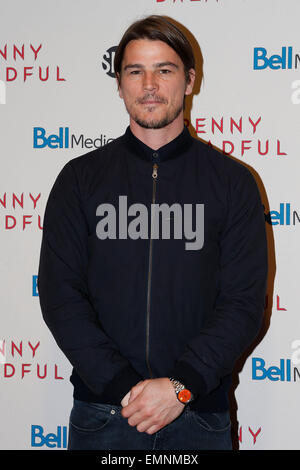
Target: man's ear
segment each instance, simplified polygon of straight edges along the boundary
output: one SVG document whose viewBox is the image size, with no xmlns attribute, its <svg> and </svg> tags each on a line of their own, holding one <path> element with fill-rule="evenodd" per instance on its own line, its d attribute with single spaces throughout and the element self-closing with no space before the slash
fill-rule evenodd
<svg viewBox="0 0 300 470">
<path fill-rule="evenodd" d="M 196 76 L 196 74 L 195 70 L 191 68 L 189 71 L 189 81 L 186 86 L 185 96 L 186 95 L 190 95 L 192 93 Z"/>
</svg>

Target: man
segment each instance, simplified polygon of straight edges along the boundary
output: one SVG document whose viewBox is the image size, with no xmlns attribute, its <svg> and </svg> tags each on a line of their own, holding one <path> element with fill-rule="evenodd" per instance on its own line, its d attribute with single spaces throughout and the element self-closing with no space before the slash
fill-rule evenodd
<svg viewBox="0 0 300 470">
<path fill-rule="evenodd" d="M 195 77 L 195 63 L 191 46 L 180 30 L 163 17 L 152 16 L 136 22 L 125 32 L 115 56 L 115 68 L 119 93 L 129 114 L 130 124 L 124 135 L 104 147 L 68 161 L 58 176 L 49 197 L 45 214 L 38 282 L 41 307 L 44 318 L 59 346 L 73 365 L 74 405 L 70 416 L 69 449 L 231 449 L 228 395 L 231 373 L 237 359 L 258 334 L 263 314 L 267 272 L 267 252 L 263 209 L 255 181 L 245 167 L 191 137 L 184 125 L 183 113 L 185 96 L 192 94 Z M 174 234 L 168 231 L 173 222 Z M 158 203 L 161 210 L 157 218 Z"/>
</svg>

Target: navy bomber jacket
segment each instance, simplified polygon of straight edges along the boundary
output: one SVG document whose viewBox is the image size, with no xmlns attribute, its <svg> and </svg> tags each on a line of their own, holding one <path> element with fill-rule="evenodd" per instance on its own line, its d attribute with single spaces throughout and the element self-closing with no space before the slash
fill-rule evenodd
<svg viewBox="0 0 300 470">
<path fill-rule="evenodd" d="M 58 345 L 73 366 L 71 381 L 74 386 L 74 397 L 81 400 L 119 405 L 126 393 L 140 380 L 173 376 L 194 392 L 195 399 L 189 406 L 205 411 L 219 411 L 227 409 L 231 374 L 236 361 L 258 334 L 263 316 L 267 276 L 267 248 L 263 207 L 254 178 L 246 167 L 192 137 L 186 127 L 174 140 L 155 151 L 136 138 L 128 127 L 125 134 L 101 148 L 72 159 L 64 165 L 51 190 L 45 210 L 38 277 L 39 298 L 43 316 Z M 197 249 L 187 249 L 187 242 L 191 242 L 188 224 L 191 220 L 201 235 Z M 150 208 L 164 204 L 169 211 L 162 211 L 156 219 Z M 145 236 L 146 219 L 141 207 L 147 209 L 148 230 Z M 183 232 L 178 237 L 180 214 Z M 169 234 L 164 231 L 167 222 L 171 225 Z M 174 203 L 179 211 L 171 211 Z"/>
</svg>

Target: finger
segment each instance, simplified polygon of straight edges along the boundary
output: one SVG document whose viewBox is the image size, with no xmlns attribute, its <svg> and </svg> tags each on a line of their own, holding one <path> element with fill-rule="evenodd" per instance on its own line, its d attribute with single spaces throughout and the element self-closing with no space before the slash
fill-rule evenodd
<svg viewBox="0 0 300 470">
<path fill-rule="evenodd" d="M 122 407 L 126 406 L 128 404 L 130 397 L 131 392 L 129 391 L 123 398 L 121 402 Z"/>
<path fill-rule="evenodd" d="M 128 403 L 132 402 L 142 391 L 144 389 L 145 385 L 143 382 L 143 380 L 136 385 L 133 388 L 132 386 L 130 397 Z"/>
<path fill-rule="evenodd" d="M 127 396 L 125 397 L 124 398 L 121 403 L 122 408 L 123 407 L 127 406 L 127 405 L 129 401 L 129 397 Z"/>
<path fill-rule="evenodd" d="M 142 412 L 142 411 L 134 413 L 132 416 L 130 416 L 128 420 L 128 424 L 133 427 L 136 426 L 137 426 L 144 422 L 148 417 Z"/>
<path fill-rule="evenodd" d="M 151 435 L 157 432 L 165 426 L 161 426 L 155 425 L 156 426 L 152 426 L 145 431 L 147 434 Z"/>
<path fill-rule="evenodd" d="M 122 408 L 121 413 L 121 415 L 125 418 L 129 418 L 136 413 L 140 411 L 141 407 L 141 406 L 139 402 L 139 397 L 136 397 L 132 402 L 127 404 L 126 406 Z"/>
<path fill-rule="evenodd" d="M 129 400 L 127 406 L 126 406 L 122 409 L 121 413 L 123 417 L 128 418 L 138 411 L 142 408 L 141 400 L 139 398 L 144 386 L 145 385 L 141 384 L 137 386 L 136 386 L 131 389 L 131 392 L 130 399 L 132 395 L 133 396 L 132 400 Z"/>
<path fill-rule="evenodd" d="M 136 427 L 139 432 L 145 432 L 149 434 L 152 434 L 161 428 L 162 426 L 157 423 L 155 419 L 156 418 L 151 417 L 151 418 L 146 420 L 142 420 Z"/>
</svg>

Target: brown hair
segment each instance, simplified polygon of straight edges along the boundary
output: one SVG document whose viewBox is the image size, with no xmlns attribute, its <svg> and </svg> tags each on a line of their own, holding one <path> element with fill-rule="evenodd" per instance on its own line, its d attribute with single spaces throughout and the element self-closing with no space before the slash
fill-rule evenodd
<svg viewBox="0 0 300 470">
<path fill-rule="evenodd" d="M 120 85 L 121 78 L 121 67 L 125 49 L 128 43 L 132 40 L 142 39 L 155 40 L 159 40 L 164 42 L 170 46 L 180 57 L 184 65 L 185 74 L 187 84 L 190 80 L 189 70 L 192 68 L 195 69 L 195 60 L 193 51 L 191 45 L 183 33 L 170 20 L 165 17 L 157 15 L 152 15 L 135 22 L 126 30 L 116 50 L 114 61 L 114 69 Z"/>
</svg>

